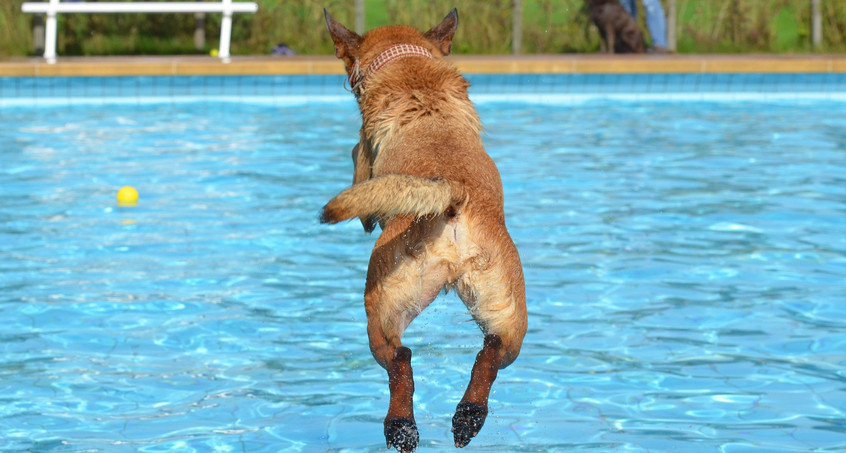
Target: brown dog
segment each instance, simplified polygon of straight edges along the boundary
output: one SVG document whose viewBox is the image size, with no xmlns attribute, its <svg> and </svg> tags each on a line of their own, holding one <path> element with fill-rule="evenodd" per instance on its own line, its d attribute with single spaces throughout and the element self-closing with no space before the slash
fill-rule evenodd
<svg viewBox="0 0 846 453">
<path fill-rule="evenodd" d="M 587 0 L 590 18 L 600 31 L 602 52 L 607 53 L 645 53 L 645 47 L 643 35 L 636 21 L 625 9 L 618 0 Z"/>
<path fill-rule="evenodd" d="M 369 232 L 379 223 L 383 228 L 370 257 L 364 296 L 370 349 L 377 362 L 387 370 L 390 393 L 389 409 L 383 424 L 386 442 L 403 453 L 416 449 L 419 437 L 413 413 L 412 395 L 414 390 L 410 350 L 400 342 L 405 328 L 443 290 L 455 289 L 484 334 L 484 344 L 473 366 L 469 384 L 452 420 L 455 445 L 462 448 L 477 434 L 486 419 L 489 394 L 498 370 L 511 364 L 519 354 L 527 326 L 524 281 L 519 255 L 506 229 L 501 179 L 495 164 L 482 147 L 480 119 L 468 97 L 468 83 L 444 57 L 449 54 L 458 19 L 455 9 L 439 24 L 424 34 L 408 26 L 381 26 L 359 37 L 325 13 L 328 30 L 335 44 L 335 55 L 344 62 L 362 117 L 360 141 L 353 150 L 354 184 L 331 200 L 322 211 L 321 222 L 334 223 L 358 217 Z"/>
</svg>

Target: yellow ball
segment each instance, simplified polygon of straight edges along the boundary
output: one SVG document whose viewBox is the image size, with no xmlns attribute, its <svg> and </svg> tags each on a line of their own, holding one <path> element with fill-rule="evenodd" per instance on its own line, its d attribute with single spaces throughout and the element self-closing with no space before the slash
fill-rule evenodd
<svg viewBox="0 0 846 453">
<path fill-rule="evenodd" d="M 211 49 L 210 54 L 210 56 L 215 57 L 219 56 L 218 55 L 218 49 Z"/>
<path fill-rule="evenodd" d="M 132 206 L 136 205 L 139 197 L 137 190 L 133 187 L 129 186 L 124 186 L 118 191 L 117 196 L 117 201 L 119 206 Z"/>
</svg>

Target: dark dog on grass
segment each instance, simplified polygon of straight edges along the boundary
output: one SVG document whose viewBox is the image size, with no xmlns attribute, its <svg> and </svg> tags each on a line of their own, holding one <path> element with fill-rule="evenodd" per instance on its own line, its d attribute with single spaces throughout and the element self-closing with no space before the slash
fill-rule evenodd
<svg viewBox="0 0 846 453">
<path fill-rule="evenodd" d="M 587 0 L 588 10 L 590 18 L 600 31 L 602 51 L 604 53 L 645 53 L 644 37 L 635 20 L 625 9 L 618 0 Z"/>
</svg>

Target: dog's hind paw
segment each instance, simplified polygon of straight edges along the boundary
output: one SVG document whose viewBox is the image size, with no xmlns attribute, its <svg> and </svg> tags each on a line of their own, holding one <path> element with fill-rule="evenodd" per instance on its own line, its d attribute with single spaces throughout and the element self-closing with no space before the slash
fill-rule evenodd
<svg viewBox="0 0 846 453">
<path fill-rule="evenodd" d="M 483 425 L 487 415 L 487 409 L 479 404 L 468 402 L 461 402 L 457 407 L 456 412 L 452 420 L 453 426 L 453 433 L 456 447 L 461 448 L 467 445 L 474 436 L 476 436 Z"/>
<path fill-rule="evenodd" d="M 416 424 L 413 420 L 405 417 L 399 417 L 385 420 L 385 425 L 384 432 L 388 448 L 395 447 L 399 453 L 409 453 L 413 451 L 417 448 L 419 440 L 419 436 Z"/>
</svg>

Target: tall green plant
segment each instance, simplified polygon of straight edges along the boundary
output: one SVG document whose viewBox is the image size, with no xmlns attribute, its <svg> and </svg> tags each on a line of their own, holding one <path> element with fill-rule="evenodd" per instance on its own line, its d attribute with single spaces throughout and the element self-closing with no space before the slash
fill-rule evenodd
<svg viewBox="0 0 846 453">
<path fill-rule="evenodd" d="M 584 0 L 537 0 L 533 1 L 524 1 L 524 23 L 523 32 L 524 52 L 532 54 L 539 53 L 583 52 L 599 50 L 599 34 L 589 20 Z"/>
<path fill-rule="evenodd" d="M 509 52 L 512 38 L 511 27 L 512 1 L 508 0 L 468 0 L 461 3 L 459 11 L 459 25 L 454 39 L 453 53 L 489 53 L 500 54 Z M 385 0 L 389 23 L 408 24 L 424 31 L 440 22 L 453 7 L 455 2 L 444 0 Z"/>
<path fill-rule="evenodd" d="M 233 54 L 267 54 L 276 44 L 285 43 L 291 48 L 302 54 L 328 54 L 333 52 L 333 45 L 326 31 L 323 11 L 324 7 L 338 20 L 352 28 L 354 21 L 354 13 L 352 2 L 341 0 L 301 0 L 296 2 L 273 0 L 257 0 L 260 10 L 254 15 L 245 15 L 234 22 L 232 48 Z M 211 25 L 212 32 L 218 37 L 220 18 L 216 17 Z"/>
<path fill-rule="evenodd" d="M 20 12 L 20 4 L 16 1 L 0 0 L 0 57 L 19 56 L 27 55 L 32 47 L 31 17 L 27 17 Z"/>
<path fill-rule="evenodd" d="M 823 22 L 823 50 L 827 51 L 842 52 L 846 51 L 846 9 L 840 1 L 828 1 L 823 4 L 822 12 Z"/>
<path fill-rule="evenodd" d="M 704 53 L 719 52 L 742 53 L 758 52 L 791 53 L 812 51 L 810 23 L 811 19 L 810 0 L 676 0 L 678 11 L 679 33 L 679 51 L 683 53 Z M 843 31 L 846 23 L 846 10 L 840 0 L 823 0 L 823 19 L 824 51 L 846 51 Z"/>
</svg>

